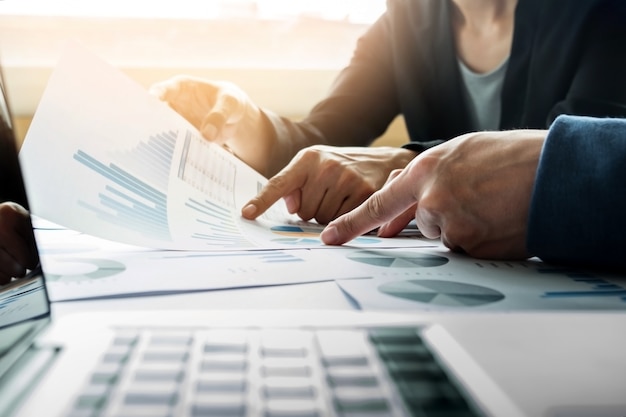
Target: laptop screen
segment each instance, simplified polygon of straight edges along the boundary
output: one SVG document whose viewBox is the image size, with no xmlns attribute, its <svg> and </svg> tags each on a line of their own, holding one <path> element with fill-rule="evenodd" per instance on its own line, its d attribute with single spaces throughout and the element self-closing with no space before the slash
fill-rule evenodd
<svg viewBox="0 0 626 417">
<path fill-rule="evenodd" d="M 17 145 L 12 126 L 11 112 L 6 97 L 5 84 L 0 71 L 0 245 L 0 377 L 21 349 L 25 349 L 29 342 L 49 320 L 50 311 L 44 278 L 39 267 L 35 266 L 30 270 L 26 268 L 24 273 L 14 277 L 11 272 L 16 270 L 17 259 L 23 259 L 23 249 L 31 248 L 31 253 L 37 253 L 32 225 L 27 211 L 16 209 L 15 203 L 27 209 L 28 205 L 17 154 Z"/>
</svg>

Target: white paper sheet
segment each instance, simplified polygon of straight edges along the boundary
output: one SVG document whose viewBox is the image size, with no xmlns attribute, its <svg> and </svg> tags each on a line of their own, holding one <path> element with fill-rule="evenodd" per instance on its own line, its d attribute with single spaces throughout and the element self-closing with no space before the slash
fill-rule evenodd
<svg viewBox="0 0 626 417">
<path fill-rule="evenodd" d="M 362 278 L 368 269 L 354 264 L 342 252 L 348 248 L 324 249 L 205 251 L 183 251 L 148 249 L 121 244 L 68 230 L 54 229 L 36 229 L 36 235 L 41 255 L 42 266 L 46 277 L 50 301 L 61 301 L 107 297 L 136 296 L 210 290 L 293 284 L 327 281 L 339 278 Z"/>
<path fill-rule="evenodd" d="M 70 45 L 52 75 L 33 119 L 20 154 L 33 213 L 68 228 L 115 241 L 152 248 L 186 250 L 213 250 L 303 248 L 321 247 L 320 226 L 303 222 L 288 213 L 282 200 L 256 221 L 247 221 L 240 216 L 240 209 L 265 184 L 266 179 L 224 149 L 203 139 L 195 128 L 168 106 L 149 94 L 138 84 L 77 45 Z M 432 242 L 419 238 L 380 239 L 373 236 L 364 236 L 353 240 L 352 245 L 367 247 L 430 246 Z"/>
<path fill-rule="evenodd" d="M 624 277 L 597 272 L 551 266 L 535 259 L 509 262 L 480 260 L 452 252 L 441 246 L 437 248 L 355 249 L 350 253 L 343 253 L 348 259 L 368 266 L 363 273 L 372 278 L 337 281 L 338 285 L 364 310 L 450 311 L 454 312 L 473 311 L 562 310 L 626 310 L 626 283 Z"/>
</svg>

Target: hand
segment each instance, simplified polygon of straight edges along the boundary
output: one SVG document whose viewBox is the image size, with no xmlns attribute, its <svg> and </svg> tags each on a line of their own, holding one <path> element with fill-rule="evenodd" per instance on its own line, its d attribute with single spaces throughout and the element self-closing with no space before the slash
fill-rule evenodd
<svg viewBox="0 0 626 417">
<path fill-rule="evenodd" d="M 378 232 L 379 236 L 389 237 L 398 233 L 414 215 L 418 227 L 425 236 L 431 238 L 441 237 L 442 242 L 453 250 L 465 252 L 474 257 L 521 259 L 529 257 L 525 246 L 528 211 L 539 157 L 547 131 L 531 130 L 474 133 L 465 135 L 430 149 L 417 157 L 397 176 L 353 211 L 342 216 L 330 223 L 320 235 L 325 244 L 341 244 L 382 225 Z"/>
<path fill-rule="evenodd" d="M 256 197 L 250 200 L 241 211 L 244 218 L 254 219 L 263 213 L 283 196 L 290 213 L 296 213 L 304 220 L 316 219 L 319 223 L 324 224 L 355 207 L 383 185 L 391 169 L 405 166 L 416 154 L 412 151 L 400 148 L 382 147 L 336 147 L 316 145 L 299 151 L 289 164 L 269 181 Z"/>
<path fill-rule="evenodd" d="M 27 269 L 34 269 L 39 263 L 29 212 L 17 203 L 9 202 L 0 203 L 0 285 L 10 282 L 13 277 L 23 277 L 26 273 Z"/>
<path fill-rule="evenodd" d="M 207 140 L 215 142 L 228 148 L 241 159 L 259 172 L 265 175 L 268 171 L 268 161 L 271 161 L 271 148 L 269 134 L 260 108 L 237 86 L 231 83 L 223 81 L 212 81 L 194 77 L 181 75 L 153 85 L 149 88 L 149 92 L 165 102 L 197 128 Z"/>
</svg>

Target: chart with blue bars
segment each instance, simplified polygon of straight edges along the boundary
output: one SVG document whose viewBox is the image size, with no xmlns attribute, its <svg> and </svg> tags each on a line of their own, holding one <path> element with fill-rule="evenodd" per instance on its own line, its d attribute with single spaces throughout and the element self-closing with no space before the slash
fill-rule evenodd
<svg viewBox="0 0 626 417">
<path fill-rule="evenodd" d="M 82 201 L 77 204 L 93 212 L 103 220 L 138 232 L 146 238 L 166 241 L 170 240 L 167 213 L 167 184 L 175 146 L 177 132 L 171 131 L 150 136 L 146 142 L 141 142 L 132 149 L 118 152 L 114 157 L 115 163 L 104 163 L 79 148 L 75 153 L 73 158 L 109 181 L 105 188 L 98 193 L 99 205 Z M 133 173 L 125 167 L 133 166 Z"/>
<path fill-rule="evenodd" d="M 151 136 L 146 140 L 127 150 L 111 152 L 107 155 L 112 162 L 107 163 L 80 149 L 73 154 L 74 159 L 106 180 L 106 185 L 98 193 L 96 201 L 78 201 L 80 206 L 94 213 L 102 220 L 140 234 L 143 238 L 165 242 L 172 242 L 168 210 L 168 188 L 172 170 L 176 178 L 199 192 L 181 199 L 180 204 L 187 216 L 192 216 L 197 227 L 190 234 L 191 239 L 214 246 L 238 248 L 255 246 L 242 233 L 233 215 L 235 205 L 234 196 L 236 169 L 232 161 L 220 154 L 210 143 L 187 132 L 182 139 L 182 149 L 180 157 L 174 157 L 178 131 L 165 131 Z"/>
<path fill-rule="evenodd" d="M 233 162 L 215 149 L 208 141 L 200 140 L 194 140 L 189 134 L 184 139 L 177 176 L 182 181 L 199 191 L 202 198 L 190 196 L 186 200 L 184 204 L 194 218 L 198 228 L 191 233 L 190 237 L 199 242 L 204 242 L 208 245 L 218 245 L 223 248 L 242 248 L 255 246 L 241 233 L 240 227 L 233 214 L 236 208 L 234 198 L 235 192 L 236 168 Z"/>
<path fill-rule="evenodd" d="M 539 268 L 538 273 L 548 275 L 560 275 L 568 277 L 573 282 L 586 287 L 578 290 L 560 291 L 546 291 L 543 296 L 545 299 L 569 299 L 592 298 L 617 298 L 626 304 L 626 289 L 622 286 L 594 274 L 573 270 L 554 268 Z"/>
</svg>

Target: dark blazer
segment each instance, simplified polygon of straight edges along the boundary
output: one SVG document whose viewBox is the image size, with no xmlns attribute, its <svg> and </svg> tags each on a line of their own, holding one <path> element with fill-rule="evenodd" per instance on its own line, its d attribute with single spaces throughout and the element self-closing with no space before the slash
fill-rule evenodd
<svg viewBox="0 0 626 417">
<path fill-rule="evenodd" d="M 626 180 L 626 119 L 602 119 L 572 116 L 559 116 L 552 125 L 543 148 L 539 164 L 530 208 L 527 239 L 527 247 L 530 252 L 546 261 L 567 264 L 574 264 L 626 271 Z"/>
<path fill-rule="evenodd" d="M 318 143 L 342 146 L 366 146 L 382 134 L 397 115 L 403 114 L 412 143 L 408 147 L 418 151 L 473 130 L 470 113 L 464 97 L 450 21 L 451 0 L 389 0 L 387 11 L 360 38 L 349 66 L 341 71 L 328 96 L 314 107 L 306 119 L 296 124 L 270 115 L 269 119 L 278 135 L 289 135 L 293 141 L 303 146 Z M 516 12 L 512 47 L 502 92 L 501 129 L 524 128 L 547 128 L 556 116 L 562 113 L 599 116 L 626 116 L 626 1 L 620 0 L 519 0 Z"/>
</svg>

